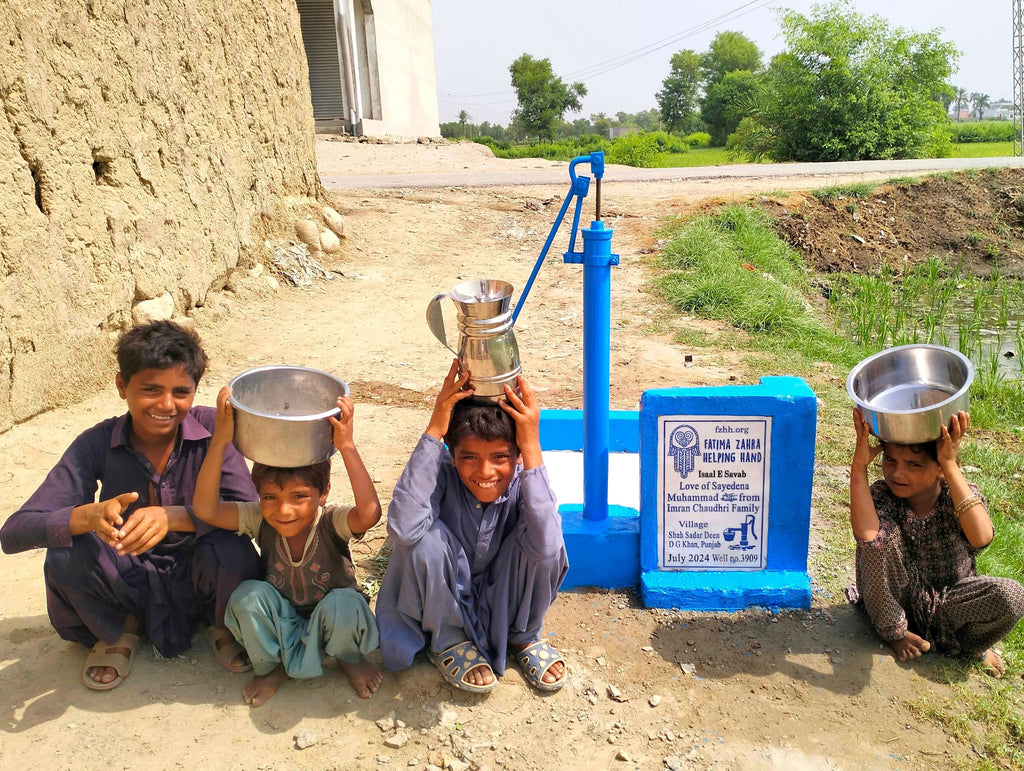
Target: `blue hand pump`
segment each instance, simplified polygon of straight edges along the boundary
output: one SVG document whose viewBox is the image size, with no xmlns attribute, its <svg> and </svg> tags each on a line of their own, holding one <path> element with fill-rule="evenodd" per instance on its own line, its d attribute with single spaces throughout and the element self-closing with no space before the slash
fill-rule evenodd
<svg viewBox="0 0 1024 771">
<path fill-rule="evenodd" d="M 610 337 L 611 267 L 619 264 L 619 256 L 611 253 L 612 230 L 606 228 L 601 218 L 601 182 L 604 172 L 604 152 L 594 152 L 571 160 L 569 167 L 570 188 L 513 313 L 513 324 L 518 316 L 572 200 L 576 200 L 568 251 L 563 254 L 564 263 L 583 264 L 583 329 L 584 519 L 603 520 L 609 516 L 608 495 L 610 359 Z M 580 163 L 588 163 L 596 181 L 595 218 L 590 227 L 582 229 L 583 252 L 574 251 L 582 204 L 589 190 L 590 177 L 576 174 L 575 169 Z"/>
</svg>

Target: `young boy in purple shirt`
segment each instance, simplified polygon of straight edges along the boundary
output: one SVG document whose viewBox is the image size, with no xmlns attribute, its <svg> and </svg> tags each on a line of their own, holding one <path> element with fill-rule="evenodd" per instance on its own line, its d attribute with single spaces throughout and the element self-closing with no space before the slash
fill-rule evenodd
<svg viewBox="0 0 1024 771">
<path fill-rule="evenodd" d="M 193 622 L 205 621 L 204 634 L 220 664 L 231 672 L 251 669 L 243 649 L 223 626 L 224 610 L 230 594 L 242 580 L 259 577 L 259 560 L 250 540 L 194 520 L 190 508 L 195 483 L 212 434 L 215 410 L 193 405 L 196 387 L 205 369 L 206 357 L 197 335 L 169 321 L 159 321 L 133 328 L 119 338 L 116 348 L 119 370 L 114 382 L 128 409 L 127 414 L 100 422 L 77 437 L 32 497 L 0 527 L 0 545 L 6 554 L 45 547 L 44 574 L 49 621 L 62 638 L 91 647 L 82 674 L 83 683 L 93 690 L 108 690 L 120 684 L 131 668 L 141 635 L 147 637 L 163 657 L 173 657 L 190 647 Z M 232 450 L 225 459 L 220 496 L 226 500 L 255 501 L 256 494 L 242 456 Z"/>
<path fill-rule="evenodd" d="M 557 502 L 547 479 L 539 439 L 539 405 L 527 381 L 519 379 L 520 396 L 506 386 L 504 402 L 472 398 L 468 372 L 461 372 L 456 359 L 445 379 L 427 427 L 397 483 L 388 514 L 388 529 L 395 546 L 378 595 L 376 609 L 384 665 L 392 670 L 406 668 L 424 645 L 446 681 L 464 691 L 489 692 L 504 672 L 508 650 L 531 686 L 552 692 L 563 686 L 567 674 L 561 655 L 541 638 L 542 623 L 568 568 Z"/>
</svg>

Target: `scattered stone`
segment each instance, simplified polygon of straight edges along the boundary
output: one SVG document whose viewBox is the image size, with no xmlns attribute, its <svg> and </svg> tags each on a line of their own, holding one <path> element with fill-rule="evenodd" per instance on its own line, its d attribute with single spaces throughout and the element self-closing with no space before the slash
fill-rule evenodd
<svg viewBox="0 0 1024 771">
<path fill-rule="evenodd" d="M 386 738 L 384 741 L 385 746 L 394 749 L 399 749 L 405 746 L 409 740 L 409 735 L 403 731 L 399 731 L 393 736 Z"/>
<path fill-rule="evenodd" d="M 322 251 L 328 254 L 338 254 L 341 250 L 341 243 L 339 238 L 331 230 L 323 229 L 320 233 L 320 242 Z"/>
<path fill-rule="evenodd" d="M 386 716 L 379 719 L 374 722 L 382 732 L 390 731 L 395 725 L 395 713 L 391 712 Z"/>
<path fill-rule="evenodd" d="M 598 656 L 595 660 L 598 665 L 602 667 L 606 665 L 606 659 L 602 656 Z"/>
<path fill-rule="evenodd" d="M 344 237 L 344 218 L 336 210 L 329 206 L 323 206 L 322 213 L 327 227 L 339 238 Z"/>
<path fill-rule="evenodd" d="M 248 269 L 247 274 L 248 275 L 253 278 L 258 278 L 262 275 L 264 271 L 264 267 L 262 263 L 256 263 L 252 268 Z"/>
<path fill-rule="evenodd" d="M 296 235 L 301 242 L 306 244 L 313 250 L 321 250 L 320 235 L 320 230 L 316 223 L 308 219 L 296 220 L 295 229 Z"/>
<path fill-rule="evenodd" d="M 302 730 L 295 735 L 294 739 L 296 747 L 301 750 L 306 749 L 317 744 L 318 738 L 316 734 L 308 730 Z"/>
<path fill-rule="evenodd" d="M 132 320 L 137 325 L 144 324 L 154 321 L 171 319 L 174 312 L 174 299 L 168 291 L 159 297 L 142 301 L 135 305 L 132 310 Z"/>
<path fill-rule="evenodd" d="M 195 331 L 196 323 L 193 318 L 186 316 L 172 317 L 172 321 L 188 331 Z"/>
<path fill-rule="evenodd" d="M 651 652 L 654 650 L 652 646 L 648 645 L 644 646 L 642 646 L 641 649 L 644 652 Z"/>
<path fill-rule="evenodd" d="M 649 700 L 650 707 L 657 707 L 661 703 L 662 697 L 659 695 L 652 695 Z"/>
<path fill-rule="evenodd" d="M 691 663 L 684 662 L 680 664 L 680 668 L 684 674 L 691 675 L 695 673 L 695 665 Z"/>
<path fill-rule="evenodd" d="M 682 760 L 677 756 L 668 756 L 663 759 L 663 762 L 666 768 L 670 771 L 680 771 L 682 768 Z"/>
<path fill-rule="evenodd" d="M 609 684 L 607 687 L 607 693 L 610 698 L 614 700 L 619 702 L 623 702 L 628 701 L 628 698 L 624 697 L 621 692 L 616 686 Z"/>
<path fill-rule="evenodd" d="M 448 768 L 452 771 L 470 771 L 471 766 L 468 762 L 455 758 L 450 761 Z"/>
<path fill-rule="evenodd" d="M 384 755 L 377 755 L 375 758 L 377 764 L 384 765 L 388 764 L 391 760 L 390 756 Z"/>
<path fill-rule="evenodd" d="M 419 765 L 420 762 L 418 758 L 414 757 L 411 757 L 407 763 L 408 766 L 415 766 Z"/>
<path fill-rule="evenodd" d="M 624 750 L 619 750 L 616 754 L 616 760 L 627 762 L 632 762 L 632 757 Z"/>
<path fill-rule="evenodd" d="M 864 244 L 865 243 L 865 239 L 856 234 L 852 234 L 851 237 L 853 240 L 860 244 Z"/>
</svg>

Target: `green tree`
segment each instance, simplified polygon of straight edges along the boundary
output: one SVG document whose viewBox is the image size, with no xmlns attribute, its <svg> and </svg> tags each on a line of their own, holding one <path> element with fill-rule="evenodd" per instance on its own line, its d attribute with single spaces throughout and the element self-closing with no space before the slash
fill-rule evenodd
<svg viewBox="0 0 1024 771">
<path fill-rule="evenodd" d="M 510 65 L 511 83 L 517 94 L 518 107 L 513 114 L 513 121 L 527 135 L 549 140 L 553 140 L 562 123 L 566 111 L 577 112 L 582 109 L 581 98 L 587 94 L 586 86 L 581 82 L 568 85 L 555 75 L 548 59 L 536 59 L 525 53 Z"/>
<path fill-rule="evenodd" d="M 461 132 L 461 136 L 465 139 L 466 133 L 466 125 L 471 117 L 467 111 L 463 109 L 459 111 L 458 117 L 458 121 L 462 128 Z"/>
<path fill-rule="evenodd" d="M 611 122 L 603 111 L 590 116 L 590 121 L 593 126 L 595 132 L 598 133 L 607 138 L 609 130 L 611 126 Z"/>
<path fill-rule="evenodd" d="M 756 144 L 773 160 L 829 161 L 918 157 L 948 152 L 949 142 L 942 105 L 935 97 L 949 77 L 959 53 L 951 43 L 942 40 L 938 30 L 920 34 L 893 27 L 882 17 L 859 15 L 849 0 L 814 6 L 809 17 L 790 10 L 780 12 L 780 26 L 788 48 L 774 57 L 735 148 L 751 155 Z"/>
<path fill-rule="evenodd" d="M 973 111 L 978 120 L 983 120 L 984 110 L 990 106 L 990 95 L 978 92 L 971 93 L 971 103 Z"/>
<path fill-rule="evenodd" d="M 668 131 L 674 133 L 688 133 L 693 130 L 698 120 L 698 99 L 701 82 L 701 57 L 695 52 L 689 49 L 684 49 L 672 55 L 670 62 L 670 72 L 663 82 L 661 89 L 656 95 L 662 119 Z"/>
<path fill-rule="evenodd" d="M 705 90 L 724 79 L 728 73 L 736 71 L 758 72 L 761 68 L 762 53 L 755 43 L 740 32 L 724 31 L 717 34 L 709 46 L 708 51 L 701 55 L 700 60 Z"/>
<path fill-rule="evenodd" d="M 734 132 L 751 105 L 751 99 L 759 87 L 759 77 L 752 72 L 743 70 L 728 72 L 721 80 L 710 85 L 703 101 L 701 114 L 710 134 L 714 145 L 725 145 L 728 136 Z"/>
<path fill-rule="evenodd" d="M 967 105 L 969 101 L 969 93 L 965 88 L 959 87 L 955 87 L 953 102 L 955 106 L 956 116 L 956 120 L 960 122 L 960 114 L 963 107 Z"/>
</svg>

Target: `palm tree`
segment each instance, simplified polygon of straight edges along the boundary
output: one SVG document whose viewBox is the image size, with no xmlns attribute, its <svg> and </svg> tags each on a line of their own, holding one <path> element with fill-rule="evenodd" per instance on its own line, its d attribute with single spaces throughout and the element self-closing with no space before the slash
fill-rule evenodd
<svg viewBox="0 0 1024 771">
<path fill-rule="evenodd" d="M 466 135 L 466 125 L 472 116 L 464 109 L 459 112 L 458 116 L 458 120 L 462 127 L 461 134 L 464 139 Z"/>
<path fill-rule="evenodd" d="M 984 110 L 990 106 L 990 95 L 976 92 L 971 94 L 972 109 L 979 121 L 983 119 Z"/>
<path fill-rule="evenodd" d="M 957 119 L 958 123 L 960 120 L 960 114 L 962 107 L 968 103 L 969 97 L 967 90 L 961 87 L 955 87 L 954 101 Z"/>
</svg>

